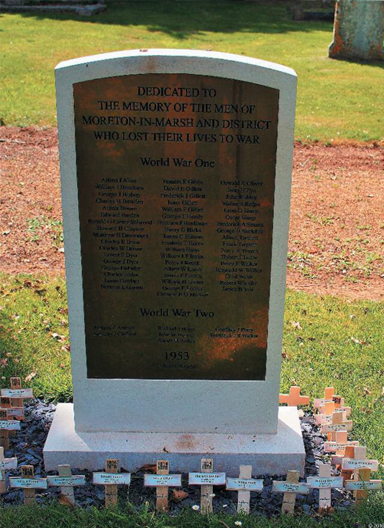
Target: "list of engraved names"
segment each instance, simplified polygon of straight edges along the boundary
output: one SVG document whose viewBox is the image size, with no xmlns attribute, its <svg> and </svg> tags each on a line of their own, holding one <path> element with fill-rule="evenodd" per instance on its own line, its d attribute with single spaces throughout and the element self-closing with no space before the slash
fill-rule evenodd
<svg viewBox="0 0 384 528">
<path fill-rule="evenodd" d="M 77 84 L 74 89 L 77 163 L 88 377 L 99 378 L 197 379 L 264 379 L 265 375 L 278 111 L 278 90 L 234 80 L 181 74 L 149 74 L 101 79 Z"/>
</svg>

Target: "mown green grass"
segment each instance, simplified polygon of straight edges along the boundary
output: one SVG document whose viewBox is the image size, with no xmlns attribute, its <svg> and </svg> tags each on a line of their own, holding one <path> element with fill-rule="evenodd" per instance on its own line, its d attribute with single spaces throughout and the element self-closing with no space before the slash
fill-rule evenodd
<svg viewBox="0 0 384 528">
<path fill-rule="evenodd" d="M 286 392 L 292 384 L 299 384 L 305 393 L 313 397 L 322 397 L 324 388 L 328 386 L 334 386 L 337 394 L 344 396 L 347 405 L 352 407 L 353 430 L 350 436 L 367 446 L 369 452 L 384 464 L 384 334 L 383 330 L 384 312 L 384 303 L 368 301 L 350 302 L 329 296 L 324 297 L 288 291 L 286 302 L 283 351 L 283 360 L 281 390 Z"/>
<path fill-rule="evenodd" d="M 24 379 L 32 373 L 36 374 L 30 383 L 25 383 L 26 386 L 33 386 L 36 397 L 59 401 L 71 401 L 72 395 L 72 389 L 70 369 L 70 353 L 69 349 L 67 303 L 65 281 L 61 279 L 38 279 L 28 276 L 17 278 L 0 275 L 0 357 L 1 387 L 5 388 L 9 383 L 9 377 L 13 375 L 20 376 Z"/>
<path fill-rule="evenodd" d="M 384 504 L 381 497 L 377 493 L 369 502 L 357 509 L 353 508 L 345 512 L 328 515 L 322 518 L 315 518 L 305 515 L 286 516 L 269 519 L 265 517 L 254 515 L 247 516 L 243 515 L 232 516 L 219 514 L 203 518 L 198 511 L 185 510 L 175 517 L 157 514 L 147 508 L 135 511 L 128 505 L 114 510 L 80 509 L 71 510 L 56 503 L 49 504 L 44 507 L 13 507 L 0 511 L 0 528 L 169 528 L 173 527 L 192 528 L 237 528 L 236 521 L 241 521 L 241 528 L 319 528 L 354 528 L 380 528 L 384 518 Z"/>
<path fill-rule="evenodd" d="M 381 139 L 384 135 L 382 86 L 384 78 L 383 63 L 355 63 L 327 59 L 327 49 L 332 39 L 332 23 L 314 21 L 294 22 L 288 16 L 284 5 L 270 4 L 261 5 L 252 2 L 192 1 L 173 2 L 166 0 L 149 2 L 110 3 L 106 12 L 92 18 L 67 14 L 1 14 L 0 52 L 2 71 L 0 82 L 0 117 L 7 125 L 56 124 L 53 69 L 61 61 L 77 57 L 126 49 L 149 48 L 187 48 L 235 53 L 277 62 L 295 68 L 299 78 L 297 106 L 296 137 L 301 140 L 328 140 L 342 138 L 365 140 Z"/>
<path fill-rule="evenodd" d="M 345 397 L 346 403 L 352 407 L 354 426 L 352 437 L 367 446 L 369 455 L 384 462 L 384 338 L 382 328 L 384 317 L 384 303 L 367 301 L 349 302 L 331 297 L 322 297 L 289 291 L 287 295 L 284 328 L 284 345 L 281 390 L 286 392 L 292 384 L 299 384 L 304 392 L 313 398 L 322 396 L 325 387 L 334 386 L 337 392 Z M 0 314 L 1 318 L 0 353 L 6 364 L 1 366 L 0 387 L 6 387 L 10 376 L 19 375 L 24 379 L 33 372 L 37 375 L 25 386 L 33 386 L 36 396 L 62 401 L 71 401 L 70 354 L 68 350 L 68 327 L 65 283 L 63 278 L 36 278 L 29 276 L 14 277 L 3 274 L 0 278 Z"/>
</svg>

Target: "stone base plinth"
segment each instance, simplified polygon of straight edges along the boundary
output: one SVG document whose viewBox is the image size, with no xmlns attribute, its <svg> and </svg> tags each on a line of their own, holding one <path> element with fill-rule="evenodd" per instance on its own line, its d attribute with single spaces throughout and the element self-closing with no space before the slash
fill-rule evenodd
<svg viewBox="0 0 384 528">
<path fill-rule="evenodd" d="M 100 432 L 92 433 L 76 432 L 74 426 L 73 404 L 59 404 L 44 449 L 45 470 L 56 470 L 59 464 L 69 464 L 72 468 L 87 469 L 92 471 L 104 468 L 106 458 L 118 458 L 123 469 L 133 472 L 146 464 L 153 464 L 159 459 L 170 459 L 172 472 L 183 472 L 198 471 L 203 457 L 214 458 L 215 471 L 224 471 L 231 477 L 239 476 L 239 465 L 252 464 L 254 475 L 269 474 L 284 474 L 290 469 L 300 470 L 303 474 L 305 459 L 305 454 L 297 407 L 279 407 L 278 434 L 193 434 L 171 433 Z"/>
</svg>

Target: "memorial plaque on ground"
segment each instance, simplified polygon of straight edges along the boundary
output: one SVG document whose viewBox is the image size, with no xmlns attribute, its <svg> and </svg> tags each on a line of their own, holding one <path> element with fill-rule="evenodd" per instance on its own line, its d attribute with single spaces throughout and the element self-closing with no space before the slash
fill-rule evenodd
<svg viewBox="0 0 384 528">
<path fill-rule="evenodd" d="M 96 56 L 63 63 L 57 67 L 57 91 L 65 244 L 76 425 L 76 431 L 179 433 L 276 433 L 278 424 L 278 399 L 288 230 L 296 76 L 292 70 L 278 65 L 227 54 L 179 50 L 144 50 Z"/>
</svg>

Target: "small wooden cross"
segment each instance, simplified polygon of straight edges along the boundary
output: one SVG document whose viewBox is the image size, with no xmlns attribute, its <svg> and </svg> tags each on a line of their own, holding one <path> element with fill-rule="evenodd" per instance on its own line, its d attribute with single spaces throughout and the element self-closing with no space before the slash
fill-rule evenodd
<svg viewBox="0 0 384 528">
<path fill-rule="evenodd" d="M 341 408 L 344 406 L 345 402 L 344 398 L 343 398 L 339 395 L 333 395 L 332 398 L 332 400 L 335 404 L 336 409 Z"/>
<path fill-rule="evenodd" d="M 10 488 L 22 488 L 24 497 L 24 505 L 31 505 L 35 503 L 35 489 L 47 489 L 47 478 L 35 478 L 34 473 L 34 467 L 29 465 L 21 466 L 21 478 L 15 477 L 10 477 Z"/>
<path fill-rule="evenodd" d="M 341 469 L 342 462 L 344 458 L 345 457 L 351 459 L 352 459 L 356 456 L 354 454 L 356 446 L 352 446 L 348 445 L 350 446 L 346 446 L 343 456 L 336 455 L 332 455 L 331 460 L 331 464 L 333 465 L 340 471 L 344 481 L 350 478 L 352 471 L 344 470 Z"/>
<path fill-rule="evenodd" d="M 319 409 L 320 413 L 315 415 L 315 422 L 317 425 L 328 424 L 332 423 L 332 415 L 335 413 L 343 413 L 345 419 L 350 416 L 351 412 L 351 407 L 342 407 L 336 408 L 334 402 L 326 404 Z"/>
<path fill-rule="evenodd" d="M 7 397 L 0 397 L 0 409 L 7 409 L 9 418 L 12 418 L 20 420 L 24 420 L 25 419 L 24 412 L 24 408 L 22 407 L 12 407 L 11 398 Z"/>
<path fill-rule="evenodd" d="M 314 408 L 320 408 L 320 407 L 325 405 L 325 403 L 329 403 L 333 401 L 332 396 L 334 395 L 335 389 L 332 387 L 326 387 L 324 391 L 324 398 L 317 398 L 315 399 L 313 404 Z"/>
<path fill-rule="evenodd" d="M 13 469 L 17 469 L 17 459 L 16 457 L 10 458 L 4 458 L 4 448 L 0 446 L 0 494 L 5 493 L 6 491 L 6 470 Z"/>
<path fill-rule="evenodd" d="M 345 456 L 352 457 L 354 456 L 355 447 L 359 446 L 359 442 L 348 442 L 348 433 L 344 431 L 339 431 L 335 433 L 336 439 L 336 444 L 339 444 L 339 449 L 335 451 L 337 453 L 331 457 L 331 464 L 335 466 L 341 466 L 342 460 Z"/>
<path fill-rule="evenodd" d="M 85 476 L 81 475 L 72 475 L 70 465 L 59 465 L 58 470 L 59 476 L 47 476 L 48 487 L 60 486 L 60 497 L 59 501 L 61 504 L 75 506 L 74 486 L 84 486 L 86 483 Z"/>
<path fill-rule="evenodd" d="M 24 399 L 33 398 L 33 392 L 31 388 L 23 389 L 21 383 L 21 377 L 11 377 L 10 380 L 11 389 L 1 389 L 1 397 L 10 398 L 11 408 L 19 409 L 19 411 L 15 411 L 21 413 L 22 418 L 24 419 Z M 10 434 L 14 434 L 13 430 Z M 11 416 L 10 412 L 8 416 Z M 16 418 L 20 419 L 19 417 Z"/>
<path fill-rule="evenodd" d="M 116 459 L 107 459 L 105 462 L 105 472 L 93 473 L 93 484 L 104 485 L 105 487 L 105 508 L 111 508 L 116 506 L 118 501 L 118 485 L 124 484 L 129 486 L 131 481 L 131 473 L 119 473 L 119 461 Z"/>
<path fill-rule="evenodd" d="M 332 402 L 335 404 L 335 408 L 340 408 L 344 406 L 344 398 L 343 398 L 339 395 L 335 395 L 334 393 L 335 391 L 333 387 L 329 387 L 325 389 L 324 394 L 324 398 L 318 398 L 314 400 L 314 408 L 319 409 L 321 413 L 322 412 L 325 405 Z"/>
<path fill-rule="evenodd" d="M 328 441 L 336 441 L 336 431 L 351 431 L 354 423 L 350 420 L 346 422 L 346 417 L 344 413 L 340 413 L 334 412 L 332 415 L 331 423 L 327 424 L 323 424 L 321 427 L 321 433 L 327 433 L 328 437 Z"/>
<path fill-rule="evenodd" d="M 17 377 L 11 377 L 10 380 L 11 389 L 1 389 L 1 397 L 7 397 L 11 398 L 11 403 L 12 407 L 18 407 L 16 408 L 24 407 L 24 399 L 33 398 L 33 390 L 30 388 L 22 388 L 21 382 L 21 378 Z"/>
<path fill-rule="evenodd" d="M 345 488 L 348 492 L 353 490 L 356 502 L 356 506 L 359 506 L 368 496 L 368 492 L 372 490 L 382 490 L 382 480 L 370 480 L 370 469 L 361 469 L 357 471 L 360 478 L 352 480 L 346 480 L 345 484 Z"/>
<path fill-rule="evenodd" d="M 294 513 L 295 504 L 296 498 L 296 494 L 308 494 L 310 489 L 309 484 L 305 483 L 299 483 L 300 472 L 295 470 L 291 470 L 287 472 L 287 477 L 286 481 L 273 481 L 273 485 L 272 492 L 284 493 L 283 499 L 282 510 L 282 514 L 290 514 Z"/>
<path fill-rule="evenodd" d="M 362 446 L 355 447 L 355 452 L 354 457 L 349 458 L 345 457 L 342 461 L 342 469 L 350 471 L 357 471 L 361 469 L 369 469 L 372 471 L 378 471 L 378 460 L 370 460 L 361 457 L 360 450 L 366 451 L 366 448 Z M 356 457 L 356 453 L 360 457 L 358 458 Z"/>
<path fill-rule="evenodd" d="M 378 460 L 368 460 L 366 457 L 366 447 L 362 446 L 350 446 L 346 448 L 345 457 L 341 459 L 341 474 L 343 477 L 344 481 L 349 480 L 353 474 L 353 476 L 356 481 L 358 478 L 358 469 L 369 469 L 372 471 L 378 471 Z"/>
<path fill-rule="evenodd" d="M 214 466 L 213 459 L 202 459 L 201 464 L 201 473 L 189 473 L 189 485 L 201 485 L 201 514 L 204 515 L 213 513 L 213 486 L 225 485 L 226 479 L 226 473 L 213 473 L 213 468 Z"/>
<path fill-rule="evenodd" d="M 348 417 L 351 415 L 351 407 L 349 406 L 344 406 L 346 405 L 339 407 L 335 407 L 335 412 L 341 412 L 345 413 L 345 416 Z"/>
<path fill-rule="evenodd" d="M 342 464 L 342 469 L 347 470 L 349 469 L 353 471 L 353 479 L 356 481 L 362 480 L 363 481 L 369 481 L 371 471 L 378 471 L 378 461 L 374 460 L 368 460 L 366 456 L 366 446 L 357 446 L 354 450 L 354 459 L 343 459 Z M 357 504 L 363 500 L 367 499 L 368 495 L 368 491 L 363 489 L 357 489 L 354 494 L 355 498 Z"/>
<path fill-rule="evenodd" d="M 169 510 L 168 501 L 168 487 L 164 486 L 156 486 L 156 507 L 157 511 L 161 511 L 165 512 Z M 156 471 L 157 475 L 169 475 L 169 461 L 165 460 L 161 460 L 156 462 Z M 180 478 L 180 485 L 181 483 L 181 476 Z"/>
<path fill-rule="evenodd" d="M 249 514 L 250 508 L 250 495 L 251 491 L 263 491 L 263 480 L 252 479 L 252 465 L 241 465 L 240 468 L 239 478 L 231 478 L 227 477 L 226 484 L 226 489 L 230 491 L 238 491 L 238 500 L 237 511 Z"/>
<path fill-rule="evenodd" d="M 6 409 L 0 409 L 0 447 L 4 448 L 6 450 L 10 449 L 9 448 L 9 429 L 7 429 L 8 424 L 4 422 L 8 422 L 8 410 Z"/>
<path fill-rule="evenodd" d="M 335 411 L 335 406 L 334 402 L 329 402 L 322 406 L 319 410 L 320 414 L 316 414 L 315 417 L 315 424 L 320 425 L 324 423 L 330 423 L 332 419 L 332 416 Z"/>
<path fill-rule="evenodd" d="M 9 432 L 19 430 L 21 429 L 20 422 L 17 420 L 9 420 L 8 409 L 0 409 L 0 447 L 4 447 L 4 451 L 9 449 Z"/>
<path fill-rule="evenodd" d="M 309 396 L 304 396 L 300 394 L 301 390 L 300 386 L 291 386 L 290 389 L 289 394 L 279 394 L 279 403 L 283 403 L 289 406 L 309 405 L 310 400 Z"/>
<path fill-rule="evenodd" d="M 118 488 L 117 484 L 113 484 L 109 485 L 105 485 L 105 507 L 108 508 L 116 506 L 118 502 Z M 119 472 L 119 463 L 117 459 L 107 459 L 105 463 L 105 473 L 115 474 Z"/>
<path fill-rule="evenodd" d="M 356 446 L 360 445 L 358 441 L 348 441 L 347 434 L 349 434 L 345 431 L 336 431 L 336 440 L 333 442 L 325 442 L 324 447 L 324 451 L 329 453 L 330 452 L 335 452 L 337 456 L 344 457 L 345 453 L 346 446 L 352 446 L 352 445 Z"/>
<path fill-rule="evenodd" d="M 331 492 L 332 488 L 343 488 L 343 479 L 341 476 L 331 477 L 331 466 L 327 464 L 319 464 L 319 477 L 308 477 L 307 480 L 308 484 L 313 488 L 319 489 L 319 511 L 324 510 L 331 508 Z"/>
<path fill-rule="evenodd" d="M 170 465 L 168 460 L 159 460 L 156 464 L 156 475 L 150 474 L 144 474 L 144 487 L 156 487 L 156 507 L 157 511 L 164 512 L 169 511 L 168 494 L 169 487 L 181 487 L 181 474 L 169 474 Z"/>
</svg>

